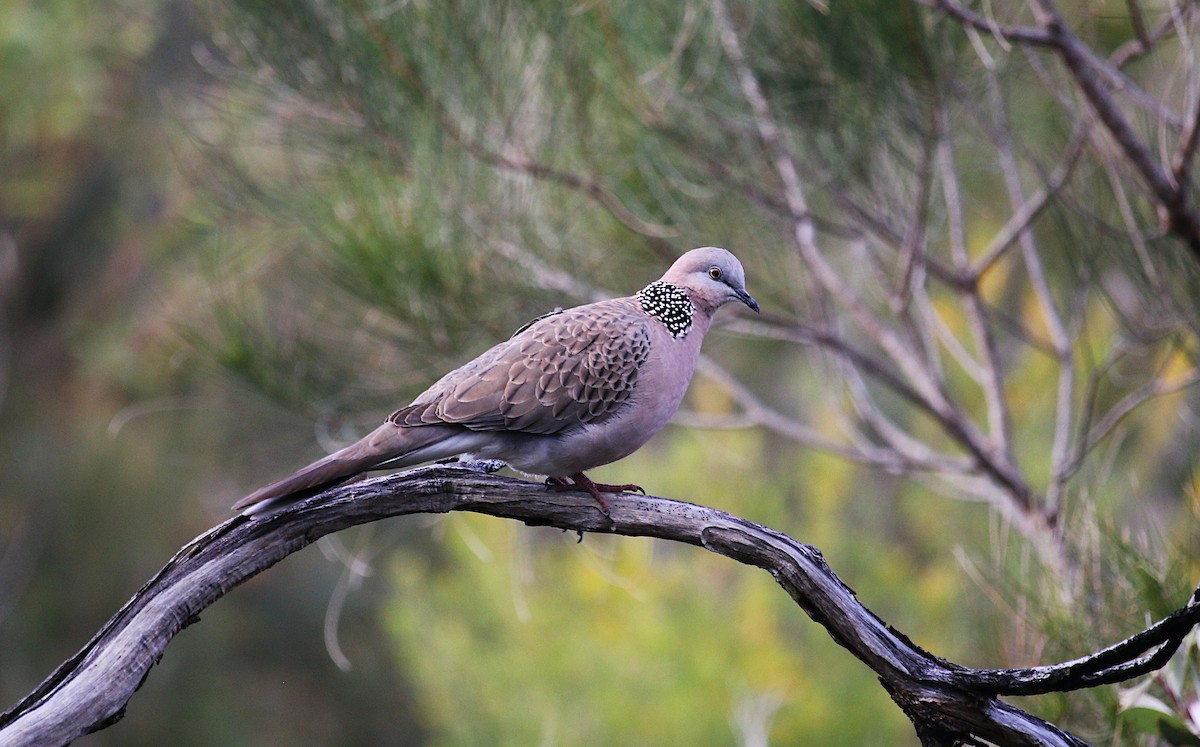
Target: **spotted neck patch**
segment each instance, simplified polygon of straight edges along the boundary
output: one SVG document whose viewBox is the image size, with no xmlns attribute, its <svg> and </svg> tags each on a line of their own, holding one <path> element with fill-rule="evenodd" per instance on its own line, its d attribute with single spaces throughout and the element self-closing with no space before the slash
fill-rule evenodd
<svg viewBox="0 0 1200 747">
<path fill-rule="evenodd" d="M 691 329 L 693 315 L 695 310 L 691 299 L 683 289 L 675 285 L 661 281 L 655 281 L 638 292 L 636 296 L 643 311 L 650 316 L 661 321 L 674 338 L 681 338 L 687 335 Z"/>
</svg>

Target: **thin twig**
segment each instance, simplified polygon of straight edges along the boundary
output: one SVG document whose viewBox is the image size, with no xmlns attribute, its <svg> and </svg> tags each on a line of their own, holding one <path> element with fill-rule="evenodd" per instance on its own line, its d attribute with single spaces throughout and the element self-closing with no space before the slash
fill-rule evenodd
<svg viewBox="0 0 1200 747">
<path fill-rule="evenodd" d="M 1120 69 L 1130 62 L 1151 52 L 1160 41 L 1176 28 L 1177 23 L 1187 23 L 1192 12 L 1197 8 L 1198 4 L 1195 0 L 1184 0 L 1184 2 L 1172 3 L 1170 12 L 1147 34 L 1145 39 L 1136 37 L 1118 46 L 1109 56 L 1109 63 L 1114 67 Z"/>
<path fill-rule="evenodd" d="M 1143 404 L 1155 398 L 1175 393 L 1194 386 L 1200 382 L 1200 372 L 1194 372 L 1169 385 L 1163 378 L 1160 373 L 1142 385 L 1124 395 L 1078 438 L 1073 455 L 1064 466 L 1064 473 L 1068 475 L 1078 471 L 1088 453 L 1103 440 L 1131 413 Z M 1089 424 L 1091 419 L 1084 421 L 1084 425 Z"/>
<path fill-rule="evenodd" d="M 1152 43 L 1148 34 L 1143 13 L 1141 8 L 1137 0 L 1127 0 L 1126 4 L 1129 9 L 1129 15 L 1131 24 L 1133 28 L 1135 37 L 1141 44 L 1143 48 L 1149 48 Z"/>
<path fill-rule="evenodd" d="M 1064 153 L 1041 187 L 1014 209 L 1009 218 L 971 265 L 966 275 L 974 280 L 980 279 L 1004 254 L 1031 225 L 1067 183 L 1083 152 L 1091 130 L 1091 122 L 1083 121 L 1077 125 L 1064 149 Z"/>
<path fill-rule="evenodd" d="M 975 282 L 969 286 L 959 289 L 980 358 L 976 365 L 978 377 L 984 396 L 988 422 L 988 433 L 995 446 L 1008 460 L 1012 462 L 1011 414 L 1004 394 L 1003 375 L 998 348 L 980 292 L 979 283 Z M 939 110 L 938 127 L 941 135 L 938 164 L 942 177 L 942 191 L 949 218 L 949 236 L 952 258 L 958 271 L 964 274 L 968 272 L 969 257 L 966 245 L 965 221 L 954 158 L 952 135 L 943 111 Z"/>
<path fill-rule="evenodd" d="M 995 36 L 1006 42 L 1013 42 L 1043 46 L 1047 46 L 1053 43 L 1052 37 L 1045 30 L 1035 27 L 1007 25 L 998 23 L 993 19 L 979 14 L 952 0 L 916 0 L 920 4 L 943 11 L 949 16 L 978 30 Z"/>
<path fill-rule="evenodd" d="M 1172 180 L 1185 199 L 1191 192 L 1191 180 L 1189 176 L 1189 171 L 1200 142 L 1200 95 L 1197 95 L 1195 110 L 1185 130 L 1180 149 L 1172 163 Z"/>
<path fill-rule="evenodd" d="M 1017 238 L 1033 292 L 1039 306 L 1043 320 L 1058 359 L 1059 371 L 1055 405 L 1055 424 L 1051 447 L 1051 476 L 1040 509 L 1050 518 L 1057 517 L 1072 430 L 1075 363 L 1070 337 L 1050 289 L 1034 234 L 1027 226 L 1019 232 Z M 997 157 L 1013 211 L 1019 211 L 1027 204 L 1012 143 L 1007 135 L 1011 130 L 1008 114 L 997 79 L 989 75 L 989 97 L 994 121 L 1001 124 L 999 130 L 1002 134 L 997 149 Z M 1081 136 L 1087 129 L 1081 127 L 1076 130 Z"/>
<path fill-rule="evenodd" d="M 899 280 L 894 294 L 893 307 L 903 311 L 907 306 L 913 291 L 912 284 L 918 265 L 924 263 L 926 251 L 929 204 L 934 176 L 933 164 L 936 157 L 937 145 L 937 138 L 924 138 L 922 143 L 921 158 L 916 174 L 917 194 L 913 201 L 912 214 L 901 250 Z"/>
<path fill-rule="evenodd" d="M 359 0 L 349 0 L 361 22 L 385 56 L 397 76 L 411 86 L 430 106 L 449 136 L 470 154 L 488 165 L 523 174 L 542 181 L 555 183 L 586 195 L 608 210 L 611 215 L 633 232 L 655 239 L 674 237 L 679 233 L 677 229 L 656 224 L 634 215 L 620 200 L 593 175 L 577 173 L 547 165 L 523 154 L 502 153 L 492 150 L 470 137 L 442 101 L 437 97 L 400 48 L 388 37 Z"/>
</svg>

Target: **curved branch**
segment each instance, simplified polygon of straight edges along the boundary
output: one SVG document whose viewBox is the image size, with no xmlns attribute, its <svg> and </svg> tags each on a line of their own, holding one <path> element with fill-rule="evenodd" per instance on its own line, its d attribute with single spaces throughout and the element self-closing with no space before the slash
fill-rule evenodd
<svg viewBox="0 0 1200 747">
<path fill-rule="evenodd" d="M 1085 743 L 1051 724 L 994 698 L 996 693 L 1076 689 L 1128 666 L 1151 645 L 1160 647 L 1154 662 L 1164 662 L 1186 629 L 1197 622 L 1200 605 L 1189 605 L 1151 629 L 1084 660 L 1030 670 L 974 670 L 951 663 L 926 652 L 868 610 L 826 564 L 819 551 L 772 530 L 718 510 L 657 497 L 622 494 L 608 497 L 611 519 L 600 512 L 588 495 L 551 492 L 534 483 L 482 473 L 484 465 L 435 465 L 356 483 L 325 492 L 258 521 L 235 516 L 188 543 L 76 654 L 0 718 L 0 745 L 66 744 L 83 735 L 112 725 L 123 716 L 125 707 L 175 634 L 198 619 L 199 613 L 237 585 L 328 533 L 396 515 L 469 511 L 569 530 L 652 537 L 687 543 L 769 571 L 796 602 L 840 644 L 877 673 L 883 686 L 911 719 L 924 744 L 974 744 L 982 740 L 1009 745 L 1081 745 Z"/>
</svg>

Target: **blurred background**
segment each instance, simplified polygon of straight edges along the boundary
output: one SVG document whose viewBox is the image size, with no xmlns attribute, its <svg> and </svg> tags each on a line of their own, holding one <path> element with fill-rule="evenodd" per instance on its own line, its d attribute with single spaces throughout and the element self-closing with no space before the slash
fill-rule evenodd
<svg viewBox="0 0 1200 747">
<path fill-rule="evenodd" d="M 1027 666 L 1080 656 L 1130 634 L 1184 602 L 1200 578 L 1196 325 L 1200 254 L 1145 178 L 1156 165 L 1190 201 L 1199 81 L 1195 2 L 1075 2 L 1061 9 L 1150 164 L 1134 159 L 1053 52 L 1003 32 L 1036 21 L 1024 4 L 983 4 L 956 15 L 908 2 L 417 2 L 382 0 L 9 0 L 0 6 L 0 697 L 7 708 L 74 652 L 184 543 L 222 519 L 239 496 L 361 435 L 442 373 L 549 309 L 636 291 L 692 246 L 725 245 L 742 258 L 762 319 L 726 314 L 675 426 L 597 478 L 727 510 L 816 545 L 867 606 L 934 653 L 967 666 Z M 695 549 L 642 539 L 568 535 L 473 515 L 383 521 L 323 540 L 224 597 L 173 642 L 117 725 L 79 741 L 84 745 L 916 744 L 910 725 L 873 678 L 762 573 Z M 1024 700 L 1020 705 L 1101 744 L 1197 744 L 1194 640 L 1163 674 L 1111 688 Z"/>
</svg>

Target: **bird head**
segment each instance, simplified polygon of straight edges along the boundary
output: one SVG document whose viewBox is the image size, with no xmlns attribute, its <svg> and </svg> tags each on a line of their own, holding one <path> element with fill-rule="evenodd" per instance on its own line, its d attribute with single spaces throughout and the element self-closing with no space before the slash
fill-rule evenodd
<svg viewBox="0 0 1200 747">
<path fill-rule="evenodd" d="M 760 310 L 758 304 L 745 289 L 745 273 L 740 261 L 729 251 L 715 247 L 702 247 L 690 251 L 681 256 L 662 277 L 662 281 L 684 288 L 697 306 L 712 311 L 729 302 L 739 301 L 756 312 Z"/>
</svg>

